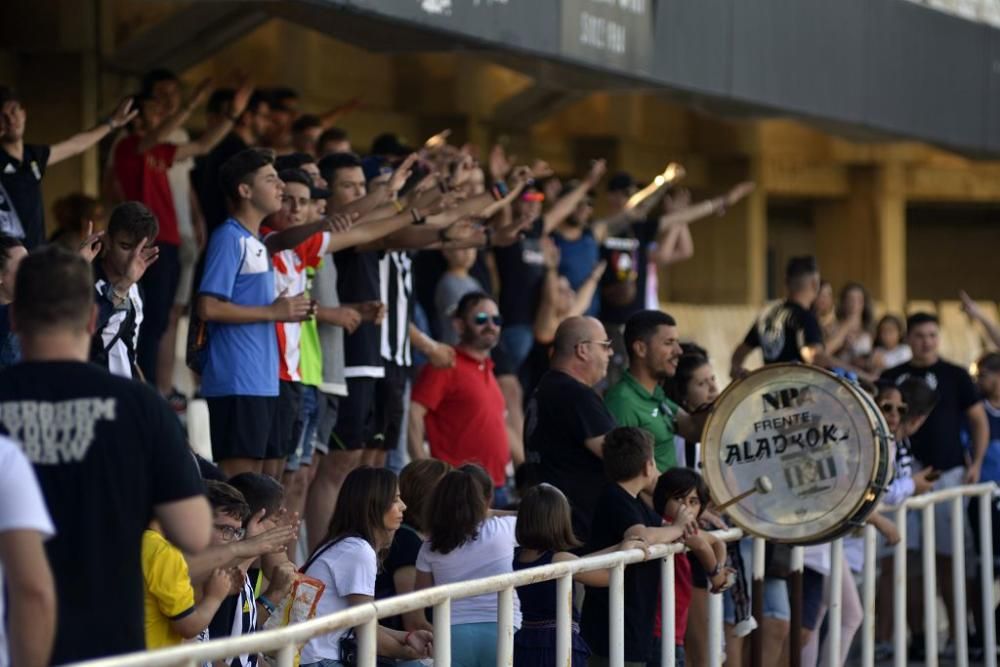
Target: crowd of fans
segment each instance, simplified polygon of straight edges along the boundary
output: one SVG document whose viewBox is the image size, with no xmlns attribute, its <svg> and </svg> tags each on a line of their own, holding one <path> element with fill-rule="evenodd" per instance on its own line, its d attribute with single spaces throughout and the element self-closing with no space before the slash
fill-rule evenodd
<svg viewBox="0 0 1000 667">
<path fill-rule="evenodd" d="M 748 543 L 724 545 L 706 531 L 728 525 L 712 508 L 700 470 L 698 439 L 718 388 L 712 362 L 675 319 L 659 309 L 657 278 L 662 267 L 693 256 L 690 224 L 734 205 L 754 189 L 748 182 L 703 202 L 693 202 L 675 163 L 644 185 L 596 160 L 581 179 L 562 181 L 542 160 L 520 166 L 502 149 L 450 145 L 447 130 L 412 148 L 386 133 L 361 157 L 335 123 L 354 103 L 317 116 L 302 113 L 295 91 L 198 86 L 187 100 L 175 75 L 155 70 L 104 124 L 50 147 L 25 143 L 26 111 L 13 90 L 0 86 L 0 367 L 0 560 L 6 573 L 7 639 L 0 632 L 0 665 L 44 665 L 246 634 L 388 596 L 610 551 L 682 541 L 690 552 L 675 556 L 677 664 L 706 665 L 708 596 L 725 595 L 728 664 L 743 664 L 743 639 L 759 622 L 769 665 L 787 660 L 790 605 L 779 553 L 769 554 L 762 619 L 750 617 Z M 740 378 L 750 351 L 760 348 L 766 363 L 796 361 L 839 370 L 872 391 L 896 438 L 892 503 L 929 489 L 1000 477 L 1000 453 L 987 446 L 1000 438 L 1000 354 L 979 361 L 977 389 L 966 371 L 939 358 L 934 315 L 885 316 L 876 325 L 864 286 L 847 284 L 836 303 L 813 258 L 801 257 L 787 266 L 787 298 L 764 311 L 732 356 L 732 377 Z M 625 569 L 625 658 L 628 664 L 660 664 L 659 564 L 650 560 Z M 55 231 L 46 242 L 41 187 L 47 166 L 85 150 L 112 133 L 103 201 L 75 194 L 58 200 Z M 514 607 L 515 665 L 552 665 L 555 659 L 555 581 L 519 588 Z M 572 645 L 574 665 L 608 663 L 608 573 L 577 575 Z M 453 602 L 451 640 L 456 665 L 493 665 L 496 657 L 497 597 L 487 594 Z M 829 593 L 830 545 L 808 547 L 803 597 L 804 664 L 815 664 Z M 405 665 L 431 656 L 434 630 L 427 612 L 382 620 L 378 655 Z M 191 451 L 181 426 L 188 398 L 172 384 L 184 362 L 208 406 L 213 464 Z M 348 630 L 317 637 L 300 649 L 302 665 L 350 665 L 357 639 Z M 851 572 L 861 569 L 858 541 L 846 548 L 842 643 L 848 648 L 862 617 Z M 950 540 L 938 538 L 939 584 L 949 587 Z M 920 596 L 910 595 L 914 651 L 922 647 Z M 202 104 L 208 124 L 194 140 L 183 127 Z M 890 595 L 880 596 L 879 639 L 889 639 Z M 180 318 L 189 320 L 186 359 L 174 359 Z M 870 519 L 892 545 L 899 533 L 878 512 Z M 984 323 L 999 346 L 1000 331 L 967 299 L 968 314 Z M 219 663 L 249 667 L 263 659 L 250 653 Z M 602 190 L 607 201 L 598 217 L 593 200 Z"/>
</svg>

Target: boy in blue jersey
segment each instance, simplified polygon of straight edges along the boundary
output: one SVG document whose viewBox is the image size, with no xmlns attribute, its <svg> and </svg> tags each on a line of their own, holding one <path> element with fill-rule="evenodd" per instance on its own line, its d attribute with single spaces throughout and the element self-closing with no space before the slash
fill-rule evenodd
<svg viewBox="0 0 1000 667">
<path fill-rule="evenodd" d="M 213 457 L 228 478 L 243 472 L 262 472 L 263 460 L 283 457 L 284 446 L 274 434 L 274 417 L 278 401 L 278 353 L 274 321 L 303 321 L 312 314 L 313 306 L 304 295 L 281 295 L 275 300 L 274 276 L 268 248 L 259 237 L 259 226 L 265 217 L 280 210 L 283 185 L 273 165 L 274 157 L 269 151 L 247 149 L 230 158 L 219 170 L 219 180 L 230 205 L 231 216 L 213 232 L 206 252 L 203 275 L 198 292 L 197 314 L 209 327 L 201 390 L 208 403 Z"/>
</svg>

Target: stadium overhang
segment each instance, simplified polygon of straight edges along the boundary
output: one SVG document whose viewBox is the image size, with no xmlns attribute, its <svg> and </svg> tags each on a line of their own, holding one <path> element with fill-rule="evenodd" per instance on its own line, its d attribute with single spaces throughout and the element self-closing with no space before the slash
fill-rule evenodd
<svg viewBox="0 0 1000 667">
<path fill-rule="evenodd" d="M 184 69 L 270 18 L 286 19 L 374 51 L 476 51 L 504 65 L 533 76 L 537 86 L 521 101 L 528 116 L 533 105 L 557 103 L 592 90 L 639 89 L 658 91 L 688 105 L 727 115 L 798 118 L 855 139 L 915 139 L 974 156 L 1000 155 L 1000 29 L 938 12 L 904 0 L 794 0 L 526 0 L 312 0 L 252 1 L 218 0 L 191 3 L 163 22 L 121 46 L 112 64 L 123 71 L 140 71 L 155 63 Z"/>
</svg>

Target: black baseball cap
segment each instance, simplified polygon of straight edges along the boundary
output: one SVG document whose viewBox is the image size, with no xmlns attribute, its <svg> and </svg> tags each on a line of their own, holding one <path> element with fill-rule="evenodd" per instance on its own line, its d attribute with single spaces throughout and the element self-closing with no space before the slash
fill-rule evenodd
<svg viewBox="0 0 1000 667">
<path fill-rule="evenodd" d="M 390 133 L 383 133 L 375 138 L 372 144 L 370 153 L 374 156 L 383 156 L 404 157 L 413 152 L 413 149 L 401 143 L 397 135 Z"/>
<path fill-rule="evenodd" d="M 12 101 L 20 101 L 20 98 L 17 94 L 15 89 L 9 86 L 4 85 L 0 85 L 0 105 Z"/>
<path fill-rule="evenodd" d="M 620 171 L 612 175 L 609 179 L 606 187 L 608 192 L 627 191 L 636 186 L 636 182 L 630 174 L 624 171 Z"/>
<path fill-rule="evenodd" d="M 309 174 L 302 169 L 294 168 L 281 170 L 278 175 L 281 180 L 286 183 L 298 183 L 304 185 L 310 189 L 310 199 L 327 199 L 333 195 L 328 189 L 315 187 Z"/>
</svg>

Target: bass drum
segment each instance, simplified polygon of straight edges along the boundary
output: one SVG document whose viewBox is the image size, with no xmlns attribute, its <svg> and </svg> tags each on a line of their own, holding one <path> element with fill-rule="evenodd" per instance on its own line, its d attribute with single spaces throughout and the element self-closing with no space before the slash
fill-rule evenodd
<svg viewBox="0 0 1000 667">
<path fill-rule="evenodd" d="M 702 440 L 703 473 L 714 503 L 718 506 L 755 487 L 762 476 L 772 482 L 770 493 L 755 492 L 732 505 L 725 511 L 744 532 L 778 543 L 811 544 L 830 541 L 860 527 L 877 504 L 891 478 L 891 434 L 875 402 L 856 385 L 823 369 L 799 364 L 777 364 L 762 368 L 731 384 L 717 400 L 704 428 Z"/>
</svg>

